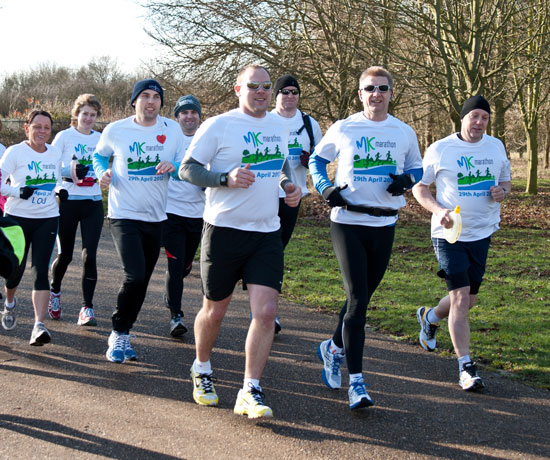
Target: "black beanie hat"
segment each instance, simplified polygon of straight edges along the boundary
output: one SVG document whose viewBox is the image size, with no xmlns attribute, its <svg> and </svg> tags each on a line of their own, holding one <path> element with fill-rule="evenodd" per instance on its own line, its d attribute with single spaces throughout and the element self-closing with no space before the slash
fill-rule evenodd
<svg viewBox="0 0 550 460">
<path fill-rule="evenodd" d="M 131 99 L 131 106 L 133 106 L 135 101 L 140 94 L 144 91 L 149 89 L 155 91 L 159 93 L 161 98 L 161 108 L 164 103 L 164 97 L 163 90 L 160 84 L 156 80 L 150 79 L 145 79 L 147 80 L 142 80 L 135 83 L 132 94 Z"/>
<path fill-rule="evenodd" d="M 294 77 L 290 75 L 284 75 L 280 77 L 279 77 L 276 82 L 274 87 L 274 91 L 275 97 L 277 96 L 281 89 L 282 89 L 288 86 L 292 86 L 296 87 L 299 92 L 300 93 L 301 93 L 299 84 L 295 77 Z"/>
<path fill-rule="evenodd" d="M 467 114 L 473 110 L 477 109 L 481 109 L 485 111 L 490 114 L 490 107 L 489 103 L 486 99 L 479 95 L 477 96 L 473 96 L 465 101 L 460 114 L 460 118 L 463 119 Z"/>
</svg>

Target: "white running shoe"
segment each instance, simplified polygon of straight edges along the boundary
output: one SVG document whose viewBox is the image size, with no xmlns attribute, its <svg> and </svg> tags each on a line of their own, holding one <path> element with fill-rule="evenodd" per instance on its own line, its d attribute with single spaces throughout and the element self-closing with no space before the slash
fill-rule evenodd
<svg viewBox="0 0 550 460">
<path fill-rule="evenodd" d="M 353 382 L 350 386 L 348 391 L 349 401 L 349 406 L 351 410 L 360 409 L 358 408 L 373 406 L 374 404 L 372 399 L 366 390 L 364 382 Z"/>
<path fill-rule="evenodd" d="M 273 417 L 272 409 L 264 403 L 263 399 L 265 396 L 263 392 L 249 383 L 249 390 L 241 389 L 239 391 L 234 408 L 234 413 L 238 415 L 246 415 L 250 418 Z"/>
<path fill-rule="evenodd" d="M 57 320 L 61 320 L 61 307 L 60 302 L 61 292 L 56 294 L 51 291 L 50 292 L 48 308 L 48 312 L 51 319 Z"/>
<path fill-rule="evenodd" d="M 6 330 L 13 330 L 16 326 L 17 322 L 16 317 L 15 308 L 17 305 L 17 300 L 14 296 L 14 303 L 13 307 L 9 308 L 4 304 L 4 310 L 0 313 L 2 313 L 2 321 L 1 319 L 2 327 Z"/>
<path fill-rule="evenodd" d="M 340 368 L 345 354 L 331 353 L 329 347 L 332 339 L 329 339 L 320 343 L 317 349 L 318 356 L 324 365 L 322 375 L 323 382 L 331 389 L 336 389 L 341 388 L 341 373 Z"/>
<path fill-rule="evenodd" d="M 94 314 L 94 312 L 93 308 L 87 307 L 82 307 L 80 311 L 77 323 L 77 325 L 82 326 L 96 326 L 97 324 Z"/>
<path fill-rule="evenodd" d="M 439 327 L 439 323 L 434 324 L 430 323 L 427 319 L 428 312 L 433 309 L 424 307 L 420 307 L 417 311 L 416 316 L 421 328 L 419 334 L 419 340 L 422 347 L 426 350 L 431 352 L 435 350 L 436 346 L 436 338 L 435 338 L 437 330 Z"/>
<path fill-rule="evenodd" d="M 49 332 L 45 326 L 42 322 L 37 322 L 34 326 L 31 334 L 31 338 L 29 342 L 30 346 L 41 346 L 51 341 L 51 336 Z"/>
<path fill-rule="evenodd" d="M 468 391 L 472 391 L 479 390 L 484 388 L 484 384 L 482 379 L 478 375 L 476 366 L 473 362 L 465 363 L 459 374 L 459 384 L 463 390 Z"/>
</svg>

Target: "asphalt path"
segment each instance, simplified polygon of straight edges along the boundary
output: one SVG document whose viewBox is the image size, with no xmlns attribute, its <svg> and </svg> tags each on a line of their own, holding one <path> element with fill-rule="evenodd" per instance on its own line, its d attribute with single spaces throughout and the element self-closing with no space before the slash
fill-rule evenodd
<svg viewBox="0 0 550 460">
<path fill-rule="evenodd" d="M 106 224 L 99 252 L 99 281 L 95 296 L 97 328 L 78 328 L 80 257 L 77 252 L 64 280 L 62 294 L 63 320 L 46 320 L 53 342 L 43 347 L 28 346 L 33 321 L 28 270 L 18 291 L 18 326 L 12 331 L 0 330 L 0 459 L 13 459 L 347 459 L 546 459 L 550 457 L 550 394 L 481 369 L 487 388 L 483 393 L 464 393 L 458 388 L 456 360 L 424 352 L 419 346 L 401 343 L 367 329 L 364 370 L 376 406 L 351 413 L 347 404 L 347 389 L 329 390 L 321 381 L 321 366 L 316 353 L 317 344 L 331 335 L 337 316 L 320 313 L 307 307 L 282 301 L 279 309 L 284 329 L 276 338 L 262 381 L 267 403 L 273 408 L 274 418 L 253 420 L 233 414 L 233 405 L 242 381 L 244 365 L 244 342 L 250 319 L 246 293 L 237 288 L 212 357 L 220 403 L 219 407 L 200 407 L 193 402 L 189 368 L 194 358 L 192 324 L 201 303 L 200 283 L 197 265 L 186 280 L 184 295 L 185 322 L 191 329 L 182 341 L 169 337 L 169 313 L 162 300 L 166 262 L 162 253 L 133 333 L 137 336 L 132 342 L 140 360 L 118 365 L 105 360 L 106 342 L 111 329 L 110 318 L 122 277 L 121 267 Z M 348 381 L 344 368 L 343 383 Z"/>
</svg>

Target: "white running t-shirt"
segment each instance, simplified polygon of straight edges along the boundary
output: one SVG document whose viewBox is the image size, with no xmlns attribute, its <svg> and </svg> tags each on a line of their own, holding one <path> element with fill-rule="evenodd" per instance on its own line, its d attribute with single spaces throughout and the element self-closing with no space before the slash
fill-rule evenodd
<svg viewBox="0 0 550 460">
<path fill-rule="evenodd" d="M 93 159 L 93 155 L 100 137 L 100 133 L 96 131 L 92 131 L 87 135 L 80 132 L 74 127 L 71 127 L 58 133 L 53 140 L 52 145 L 58 148 L 62 153 L 62 170 L 64 177 L 70 177 L 70 167 L 73 156 L 75 156 L 79 163 L 90 167 L 87 176 L 95 181 L 96 177 L 92 165 Z M 90 186 L 80 186 L 71 182 L 63 181 L 63 187 L 69 192 L 69 198 L 76 196 L 81 196 L 90 197 L 101 196 L 101 191 L 97 182 Z"/>
<path fill-rule="evenodd" d="M 103 132 L 96 148 L 96 154 L 108 157 L 113 156 L 112 173 L 112 181 L 109 187 L 108 204 L 108 218 L 130 219 L 148 222 L 158 222 L 166 220 L 166 205 L 169 174 L 156 175 L 156 166 L 162 161 L 174 162 L 180 153 L 185 150 L 183 134 L 179 125 L 173 120 L 159 116 L 155 125 L 147 127 L 137 124 L 132 116 L 108 125 Z"/>
<path fill-rule="evenodd" d="M 315 151 L 318 156 L 331 162 L 338 158 L 337 172 L 335 178 L 335 185 L 341 187 L 348 186 L 340 192 L 349 204 L 398 210 L 406 204 L 404 196 L 392 196 L 386 189 L 393 182 L 388 173 L 401 174 L 406 170 L 417 169 L 423 167 L 416 135 L 410 126 L 390 115 L 384 121 L 378 122 L 367 119 L 361 111 L 343 120 L 339 120 L 330 127 Z M 331 211 L 331 220 L 337 223 L 378 227 L 395 224 L 397 216 L 377 216 L 349 211 L 341 207 L 334 207 Z"/>
<path fill-rule="evenodd" d="M 0 166 L 2 181 L 0 188 L 1 193 L 9 197 L 5 205 L 5 213 L 21 217 L 32 218 L 46 218 L 59 216 L 59 212 L 55 190 L 61 183 L 61 153 L 56 147 L 46 144 L 46 152 L 38 153 L 28 145 L 25 141 L 7 148 L 0 161 Z M 26 200 L 19 197 L 20 189 L 26 186 L 34 187 L 38 189 Z M 4 183 L 9 177 L 10 185 Z"/>
<path fill-rule="evenodd" d="M 202 188 L 183 180 L 180 180 L 170 177 L 168 186 L 167 213 L 175 214 L 180 216 L 192 218 L 202 218 L 204 212 L 205 200 L 205 193 Z M 184 149 L 187 150 L 194 136 L 188 136 L 184 135 Z M 181 152 L 176 161 L 181 162 L 184 156 L 185 152 Z"/>
<path fill-rule="evenodd" d="M 507 158 L 504 146 L 500 140 L 485 134 L 480 141 L 474 143 L 463 141 L 455 133 L 428 146 L 423 162 L 424 171 L 421 183 L 428 186 L 435 181 L 436 185 L 436 201 L 445 208 L 452 209 L 459 205 L 462 222 L 462 229 L 459 241 L 476 241 L 487 237 L 499 229 L 500 215 L 500 204 L 492 199 L 489 189 L 493 186 L 511 180 L 510 163 Z M 431 235 L 435 238 L 443 238 L 443 229 L 436 216 L 432 215 L 431 226 Z"/>
<path fill-rule="evenodd" d="M 277 114 L 276 109 L 271 112 L 285 122 L 289 130 L 289 151 L 287 161 L 290 167 L 291 177 L 288 178 L 295 184 L 301 188 L 302 192 L 302 197 L 306 196 L 309 192 L 307 185 L 307 179 L 308 169 L 301 164 L 300 157 L 302 150 L 310 152 L 310 141 L 309 136 L 305 127 L 301 130 L 300 134 L 297 133 L 304 125 L 302 114 L 298 109 L 292 118 L 287 118 Z M 314 141 L 314 145 L 318 144 L 322 138 L 321 128 L 316 120 L 309 116 L 312 127 Z M 281 189 L 279 189 L 279 198 L 285 198 L 285 192 Z"/>
<path fill-rule="evenodd" d="M 215 172 L 229 172 L 236 168 L 250 165 L 250 170 L 255 173 L 255 182 L 247 189 L 222 187 L 208 188 L 206 192 L 206 204 L 203 219 L 213 225 L 249 231 L 270 232 L 278 230 L 280 226 L 278 214 L 278 193 L 280 176 L 283 163 L 288 153 L 288 129 L 283 121 L 269 112 L 262 118 L 256 118 L 243 113 L 238 108 L 208 119 L 200 127 L 186 153 L 186 157 L 191 157 Z"/>
</svg>

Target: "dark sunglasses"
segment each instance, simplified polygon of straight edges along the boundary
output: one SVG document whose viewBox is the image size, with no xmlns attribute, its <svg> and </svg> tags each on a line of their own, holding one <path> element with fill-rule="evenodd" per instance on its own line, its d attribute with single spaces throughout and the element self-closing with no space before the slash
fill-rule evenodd
<svg viewBox="0 0 550 460">
<path fill-rule="evenodd" d="M 365 87 L 361 89 L 366 92 L 373 93 L 377 90 L 381 93 L 383 93 L 387 92 L 391 89 L 389 85 L 368 85 Z"/>
<path fill-rule="evenodd" d="M 299 94 L 299 90 L 295 89 L 290 90 L 286 89 L 282 89 L 278 92 L 284 95 L 290 95 L 288 94 L 297 95 Z"/>
<path fill-rule="evenodd" d="M 268 81 L 264 82 L 260 82 L 250 81 L 246 83 L 247 88 L 257 91 L 261 86 L 266 91 L 271 89 L 272 87 L 272 82 Z"/>
</svg>

